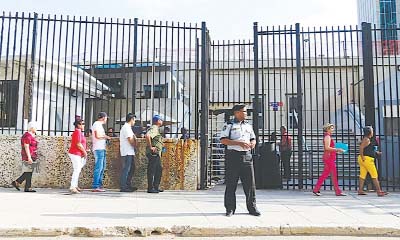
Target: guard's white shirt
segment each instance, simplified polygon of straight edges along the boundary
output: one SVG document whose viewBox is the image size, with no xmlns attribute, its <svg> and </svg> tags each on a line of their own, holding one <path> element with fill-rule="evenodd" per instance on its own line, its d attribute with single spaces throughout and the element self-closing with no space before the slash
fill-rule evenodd
<svg viewBox="0 0 400 240">
<path fill-rule="evenodd" d="M 225 124 L 221 132 L 220 137 L 221 139 L 226 138 L 230 139 L 231 140 L 242 141 L 250 144 L 251 140 L 255 140 L 255 134 L 253 130 L 253 127 L 246 121 L 239 122 L 237 121 L 233 121 L 235 122 Z M 243 151 L 248 151 L 248 149 L 245 149 L 240 146 L 236 145 L 230 145 L 226 148 L 230 150 Z"/>
<path fill-rule="evenodd" d="M 134 155 L 135 155 L 135 150 L 133 145 L 129 142 L 128 138 L 133 138 L 134 136 L 134 134 L 132 130 L 132 126 L 128 123 L 125 123 L 121 129 L 120 132 L 120 150 L 121 156 Z"/>
</svg>

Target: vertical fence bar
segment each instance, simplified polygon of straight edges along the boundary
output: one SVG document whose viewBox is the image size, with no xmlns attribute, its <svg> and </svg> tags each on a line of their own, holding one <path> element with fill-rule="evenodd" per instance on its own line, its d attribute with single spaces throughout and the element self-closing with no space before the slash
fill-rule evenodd
<svg viewBox="0 0 400 240">
<path fill-rule="evenodd" d="M 259 83 L 258 60 L 259 58 L 258 53 L 259 55 L 258 48 L 258 23 L 254 21 L 253 28 L 253 37 L 254 37 L 253 41 L 254 65 L 254 91 L 253 112 L 253 127 L 256 137 L 256 143 L 258 146 L 259 142 L 259 117 L 258 119 L 259 111 Z M 258 151 L 256 147 L 256 153 L 254 154 L 258 154 Z"/>
<path fill-rule="evenodd" d="M 32 113 L 33 101 L 33 80 L 35 68 L 36 49 L 37 39 L 37 30 L 38 24 L 37 26 L 38 18 L 38 14 L 34 12 L 33 20 L 32 39 L 31 64 L 30 68 L 29 87 L 29 93 L 28 95 L 30 96 L 29 101 L 26 105 L 28 106 L 28 110 L 25 110 L 26 115 L 24 115 L 32 121 L 33 119 Z M 22 122 L 22 130 L 24 127 L 24 122 Z"/>
<path fill-rule="evenodd" d="M 200 135 L 201 143 L 201 164 L 200 189 L 206 189 L 207 173 L 207 167 L 208 145 L 208 130 L 209 108 L 209 82 L 207 78 L 208 74 L 207 60 L 208 42 L 206 23 L 202 21 L 202 27 L 201 32 L 202 30 L 201 46 L 202 44 L 201 53 L 201 110 L 200 131 L 201 137 Z"/>
<path fill-rule="evenodd" d="M 301 39 L 300 32 L 300 24 L 296 22 L 295 28 L 296 26 L 296 66 L 297 88 L 297 96 L 298 102 L 297 100 L 298 122 L 298 137 L 297 135 L 298 141 L 298 185 L 299 189 L 303 189 L 303 143 L 302 139 L 303 133 L 303 110 L 302 95 L 303 97 L 302 90 L 302 80 L 301 73 L 302 69 L 301 62 L 301 54 L 300 43 Z"/>
<path fill-rule="evenodd" d="M 362 49 L 363 67 L 364 85 L 365 107 L 365 124 L 375 127 L 375 103 L 374 88 L 375 90 L 374 83 L 373 63 L 372 46 L 372 37 L 371 24 L 363 22 L 362 25 Z"/>
</svg>

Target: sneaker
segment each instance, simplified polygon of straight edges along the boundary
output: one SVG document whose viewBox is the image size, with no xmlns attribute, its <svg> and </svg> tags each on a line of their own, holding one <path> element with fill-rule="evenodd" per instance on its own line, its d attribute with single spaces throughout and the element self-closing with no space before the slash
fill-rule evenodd
<svg viewBox="0 0 400 240">
<path fill-rule="evenodd" d="M 100 188 L 96 188 L 91 190 L 93 191 L 91 192 L 105 192 L 105 190 Z"/>
<path fill-rule="evenodd" d="M 37 191 L 36 190 L 29 188 L 30 189 L 25 189 L 24 192 L 29 192 L 33 193 Z"/>
<path fill-rule="evenodd" d="M 20 191 L 19 184 L 18 182 L 14 181 L 11 183 L 13 187 L 17 189 L 19 191 Z"/>
<path fill-rule="evenodd" d="M 146 192 L 150 193 L 159 193 L 159 191 L 155 189 L 151 189 Z"/>
<path fill-rule="evenodd" d="M 346 194 L 342 192 L 343 193 L 336 194 L 336 196 L 347 196 L 347 194 Z"/>
</svg>

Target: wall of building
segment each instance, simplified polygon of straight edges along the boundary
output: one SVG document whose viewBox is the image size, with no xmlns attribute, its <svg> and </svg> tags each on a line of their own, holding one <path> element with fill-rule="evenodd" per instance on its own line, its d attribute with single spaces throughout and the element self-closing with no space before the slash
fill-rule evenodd
<svg viewBox="0 0 400 240">
<path fill-rule="evenodd" d="M 161 188 L 169 190 L 196 190 L 198 185 L 199 157 L 199 146 L 197 141 L 193 140 L 165 139 L 165 145 L 167 150 L 162 157 L 163 172 L 162 179 Z M 60 137 L 38 136 L 39 144 L 39 149 L 38 151 L 40 163 L 39 172 L 35 172 L 33 176 L 33 187 L 64 188 L 69 188 L 72 172 L 72 164 L 67 154 L 68 149 L 70 145 L 70 137 Z M 0 153 L 0 186 L 5 187 L 9 187 L 12 180 L 16 179 L 21 174 L 20 137 L 16 135 L 10 136 L 3 136 L 0 136 Z M 121 164 L 119 150 L 119 139 L 114 137 L 108 147 L 107 152 L 107 166 L 105 171 L 104 184 L 104 188 L 115 189 L 119 189 L 119 181 L 121 168 Z M 135 161 L 136 167 L 133 181 L 133 185 L 141 189 L 147 189 L 147 159 L 145 155 L 146 142 L 140 138 Z M 93 154 L 89 153 L 87 163 L 82 170 L 79 182 L 80 188 L 90 188 L 92 183 L 94 162 Z M 91 145 L 90 140 L 87 144 Z"/>
</svg>

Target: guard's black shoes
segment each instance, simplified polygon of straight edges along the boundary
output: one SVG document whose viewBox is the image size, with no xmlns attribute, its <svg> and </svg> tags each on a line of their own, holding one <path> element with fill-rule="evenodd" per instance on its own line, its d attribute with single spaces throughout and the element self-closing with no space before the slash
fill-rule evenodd
<svg viewBox="0 0 400 240">
<path fill-rule="evenodd" d="M 252 210 L 254 211 L 249 211 L 249 214 L 255 216 L 259 216 L 262 214 L 257 210 Z"/>
<path fill-rule="evenodd" d="M 235 211 L 233 210 L 227 210 L 226 212 L 226 216 L 228 217 L 232 217 L 230 216 L 234 215 Z"/>
</svg>

